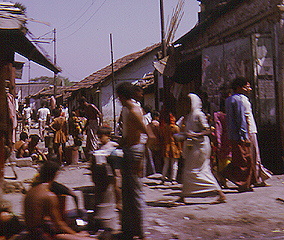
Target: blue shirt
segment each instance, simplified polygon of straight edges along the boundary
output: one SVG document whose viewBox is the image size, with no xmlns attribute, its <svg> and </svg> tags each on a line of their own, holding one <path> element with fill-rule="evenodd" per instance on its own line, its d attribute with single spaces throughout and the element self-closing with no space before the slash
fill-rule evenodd
<svg viewBox="0 0 284 240">
<path fill-rule="evenodd" d="M 246 119 L 245 114 L 245 108 L 243 104 L 242 98 L 242 94 L 234 94 L 226 99 L 226 112 L 227 124 L 228 138 L 231 140 L 236 140 L 236 141 L 240 140 L 244 140 L 248 139 L 248 132 Z"/>
</svg>

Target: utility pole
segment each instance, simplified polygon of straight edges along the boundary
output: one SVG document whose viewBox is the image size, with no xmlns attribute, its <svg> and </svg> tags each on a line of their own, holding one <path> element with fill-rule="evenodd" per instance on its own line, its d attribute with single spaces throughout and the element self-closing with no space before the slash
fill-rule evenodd
<svg viewBox="0 0 284 240">
<path fill-rule="evenodd" d="M 56 29 L 54 28 L 53 32 L 54 36 L 53 38 L 54 48 L 54 64 L 56 67 Z M 57 75 L 54 71 L 54 98 L 56 98 L 56 92 L 57 94 L 56 88 L 56 84 L 57 86 L 56 81 Z"/>
<path fill-rule="evenodd" d="M 116 127 L 116 116 L 115 112 L 116 114 L 115 101 L 115 81 L 114 74 L 113 57 L 113 45 L 112 34 L 110 34 L 110 40 L 111 56 L 111 61 L 112 77 L 112 83 L 113 99 L 113 125 L 114 123 L 113 129 L 115 133 Z"/>
<path fill-rule="evenodd" d="M 164 22 L 164 7 L 163 0 L 160 0 L 160 12 L 161 28 L 161 37 L 162 53 L 162 54 L 163 59 L 166 55 L 166 46 L 165 37 Z"/>
<path fill-rule="evenodd" d="M 31 64 L 29 59 L 28 72 L 28 96 L 30 96 L 30 81 L 31 75 L 30 74 L 31 68 Z"/>
</svg>

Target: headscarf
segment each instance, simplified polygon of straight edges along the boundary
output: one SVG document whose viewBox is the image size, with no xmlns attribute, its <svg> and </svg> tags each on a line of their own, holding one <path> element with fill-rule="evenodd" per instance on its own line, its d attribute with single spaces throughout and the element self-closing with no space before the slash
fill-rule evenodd
<svg viewBox="0 0 284 240">
<path fill-rule="evenodd" d="M 193 93 L 191 93 L 187 95 L 190 98 L 191 102 L 191 110 L 189 114 L 187 115 L 186 120 L 186 128 L 187 132 L 189 130 L 196 132 L 198 132 L 201 130 L 200 127 L 200 121 L 202 121 L 202 125 L 207 127 L 208 126 L 209 126 L 205 117 L 205 115 L 202 111 L 202 102 L 200 98 L 195 94 Z"/>
<path fill-rule="evenodd" d="M 189 93 L 188 96 L 190 98 L 191 102 L 191 110 L 190 114 L 191 114 L 196 111 L 203 111 L 201 110 L 202 108 L 202 102 L 200 98 L 195 94 L 193 93 Z"/>
</svg>

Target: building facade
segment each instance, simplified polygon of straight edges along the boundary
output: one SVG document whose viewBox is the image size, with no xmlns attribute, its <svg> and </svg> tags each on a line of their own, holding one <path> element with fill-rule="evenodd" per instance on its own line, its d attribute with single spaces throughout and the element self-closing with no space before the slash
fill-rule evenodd
<svg viewBox="0 0 284 240">
<path fill-rule="evenodd" d="M 221 89 L 229 87 L 231 81 L 237 76 L 243 76 L 249 79 L 253 87 L 253 92 L 250 97 L 258 127 L 258 134 L 263 164 L 275 173 L 284 173 L 283 161 L 284 119 L 284 17 L 284 5 L 282 0 L 258 0 L 204 1 L 200 0 L 201 4 L 200 20 L 196 27 L 175 42 L 175 49 L 170 57 L 175 64 L 166 67 L 175 69 L 174 74 L 168 77 L 173 83 L 173 93 L 178 102 L 182 102 L 183 97 L 189 92 L 193 91 L 201 95 L 205 106 L 205 110 L 212 114 L 220 108 Z M 183 108 L 177 110 L 177 115 L 183 115 Z"/>
</svg>

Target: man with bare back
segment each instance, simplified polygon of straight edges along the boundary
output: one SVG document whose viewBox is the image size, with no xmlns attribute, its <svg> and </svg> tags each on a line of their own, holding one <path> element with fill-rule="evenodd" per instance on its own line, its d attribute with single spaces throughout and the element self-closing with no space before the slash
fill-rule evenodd
<svg viewBox="0 0 284 240">
<path fill-rule="evenodd" d="M 39 184 L 31 188 L 27 193 L 24 202 L 24 206 L 25 220 L 27 228 L 29 232 L 29 239 L 45 240 L 60 239 L 73 240 L 95 239 L 87 237 L 89 234 L 86 232 L 80 232 L 78 233 L 69 227 L 64 220 L 63 220 L 59 210 L 59 206 L 58 197 L 52 192 L 50 190 L 51 185 L 55 178 L 58 171 L 60 167 L 56 162 L 48 161 L 41 167 L 39 176 L 40 182 Z"/>
<path fill-rule="evenodd" d="M 144 153 L 145 145 L 140 140 L 142 132 L 148 134 L 148 141 L 155 139 L 153 134 L 146 126 L 143 122 L 143 111 L 133 98 L 135 91 L 134 87 L 130 82 L 125 82 L 117 85 L 116 92 L 119 99 L 123 106 L 122 112 L 123 124 L 121 145 L 123 149 L 124 155 L 122 166 L 122 203 L 123 207 L 122 216 L 122 229 L 125 240 L 136 238 L 134 239 L 146 239 L 144 235 L 144 228 L 143 224 L 145 203 L 143 197 L 142 185 L 140 179 L 142 174 L 143 164 L 142 162 Z"/>
<path fill-rule="evenodd" d="M 84 112 L 84 117 L 88 118 L 85 127 L 87 137 L 86 142 L 86 152 L 91 155 L 93 151 L 97 150 L 98 146 L 98 142 L 97 131 L 102 122 L 102 115 L 98 108 L 93 104 L 87 102 L 86 98 L 84 97 L 83 97 L 79 100 L 80 108 L 81 106 Z"/>
</svg>

